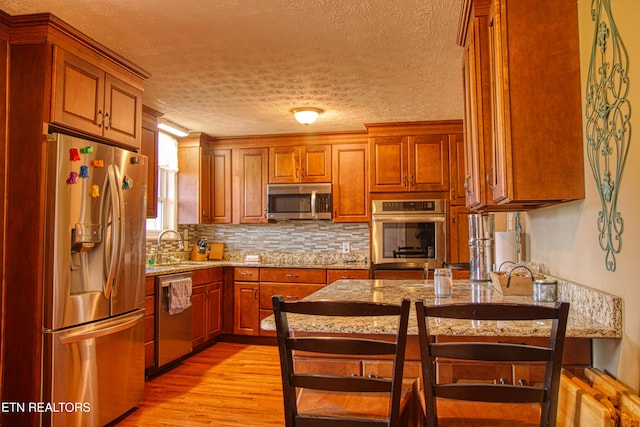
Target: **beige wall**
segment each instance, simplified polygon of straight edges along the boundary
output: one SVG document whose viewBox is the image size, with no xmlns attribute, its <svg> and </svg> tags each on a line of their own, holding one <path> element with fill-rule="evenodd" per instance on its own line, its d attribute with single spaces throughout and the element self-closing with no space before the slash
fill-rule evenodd
<svg viewBox="0 0 640 427">
<path fill-rule="evenodd" d="M 616 258 L 617 266 L 615 272 L 608 272 L 605 266 L 605 252 L 600 249 L 598 239 L 597 217 L 600 210 L 600 203 L 594 179 L 585 152 L 586 200 L 540 210 L 523 215 L 524 230 L 527 234 L 529 259 L 544 263 L 554 275 L 623 297 L 623 340 L 598 340 L 594 345 L 594 363 L 596 367 L 609 371 L 637 391 L 640 387 L 640 274 L 640 197 L 638 197 L 640 184 L 640 34 L 637 18 L 640 14 L 640 2 L 636 0 L 610 0 L 614 19 L 629 56 L 630 93 L 632 138 L 622 182 L 618 204 L 624 223 L 622 251 Z M 594 26 L 590 12 L 591 0 L 577 0 L 579 8 L 583 102 L 584 111 L 584 91 L 593 40 Z M 560 134 L 557 143 L 563 143 Z"/>
</svg>

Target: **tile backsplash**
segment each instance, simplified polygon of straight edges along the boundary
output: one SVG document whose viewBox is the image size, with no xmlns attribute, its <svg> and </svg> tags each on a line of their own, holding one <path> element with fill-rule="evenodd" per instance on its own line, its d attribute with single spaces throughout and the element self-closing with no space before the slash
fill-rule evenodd
<svg viewBox="0 0 640 427">
<path fill-rule="evenodd" d="M 370 247 L 370 231 L 368 223 L 335 223 L 328 221 L 284 221 L 275 223 L 256 225 L 216 224 L 180 225 L 179 229 L 187 245 L 186 250 L 191 250 L 201 236 L 205 236 L 208 243 L 215 242 L 225 242 L 225 252 L 266 253 L 307 253 L 314 254 L 342 252 L 343 243 L 348 243 L 351 252 L 368 256 Z M 162 240 L 162 251 L 176 251 L 176 240 Z M 147 251 L 156 248 L 155 240 L 147 240 Z"/>
</svg>

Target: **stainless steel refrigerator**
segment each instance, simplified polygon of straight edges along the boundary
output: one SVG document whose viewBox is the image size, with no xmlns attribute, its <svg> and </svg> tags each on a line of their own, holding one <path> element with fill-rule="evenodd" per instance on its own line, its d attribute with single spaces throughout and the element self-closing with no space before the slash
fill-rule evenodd
<svg viewBox="0 0 640 427">
<path fill-rule="evenodd" d="M 91 141 L 60 134 L 50 134 L 47 143 L 47 220 L 45 228 L 46 253 L 45 266 L 43 344 L 43 403 L 52 405 L 43 414 L 43 425 L 64 426 L 103 426 L 142 402 L 144 387 L 144 278 L 147 157 L 134 152 Z"/>
</svg>

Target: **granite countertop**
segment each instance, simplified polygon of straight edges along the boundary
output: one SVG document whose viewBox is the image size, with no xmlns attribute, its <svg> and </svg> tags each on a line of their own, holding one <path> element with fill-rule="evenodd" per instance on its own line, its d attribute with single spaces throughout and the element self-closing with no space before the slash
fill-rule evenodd
<svg viewBox="0 0 640 427">
<path fill-rule="evenodd" d="M 358 262 L 305 262 L 301 263 L 284 260 L 267 260 L 259 262 L 247 262 L 239 260 L 227 260 L 215 261 L 179 261 L 174 264 L 154 265 L 147 265 L 145 272 L 146 276 L 157 276 L 218 267 L 250 267 L 263 268 L 267 267 L 286 268 L 308 268 L 331 269 L 369 269 L 369 264 Z"/>
<path fill-rule="evenodd" d="M 479 284 L 464 280 L 454 280 L 453 296 L 449 299 L 435 299 L 432 281 L 398 280 L 339 280 L 308 296 L 304 300 L 345 300 L 399 303 L 402 298 L 407 298 L 412 301 L 425 300 L 427 304 L 449 303 L 478 301 L 525 303 L 533 303 L 532 297 L 512 296 L 504 296 L 492 288 L 491 284 Z M 566 336 L 571 337 L 598 338 L 622 338 L 621 305 L 620 298 L 578 285 L 559 281 L 558 293 L 559 299 L 571 303 Z M 501 336 L 547 336 L 549 322 L 506 322 L 432 319 L 430 326 L 432 332 L 437 335 Z M 339 333 L 384 334 L 394 333 L 397 319 L 387 318 L 319 318 L 289 314 L 289 323 L 293 331 L 320 333 L 332 332 Z M 415 316 L 415 307 L 412 303 L 408 334 L 417 335 L 417 324 Z M 264 330 L 276 330 L 272 315 L 260 322 Z"/>
</svg>

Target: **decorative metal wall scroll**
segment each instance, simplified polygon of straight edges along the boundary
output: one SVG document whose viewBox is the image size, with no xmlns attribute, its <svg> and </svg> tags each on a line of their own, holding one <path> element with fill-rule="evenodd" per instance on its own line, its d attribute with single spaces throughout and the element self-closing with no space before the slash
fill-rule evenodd
<svg viewBox="0 0 640 427">
<path fill-rule="evenodd" d="M 628 74 L 629 58 L 612 16 L 611 9 L 611 0 L 592 0 L 591 10 L 594 27 L 594 38 L 586 86 L 586 133 L 588 158 L 596 183 L 601 203 L 601 209 L 598 216 L 599 243 L 602 250 L 606 251 L 605 264 L 608 271 L 616 271 L 616 256 L 622 250 L 622 235 L 624 222 L 617 206 L 618 197 L 621 186 L 622 176 L 631 140 L 631 105 L 627 98 L 629 91 L 629 78 Z"/>
</svg>

